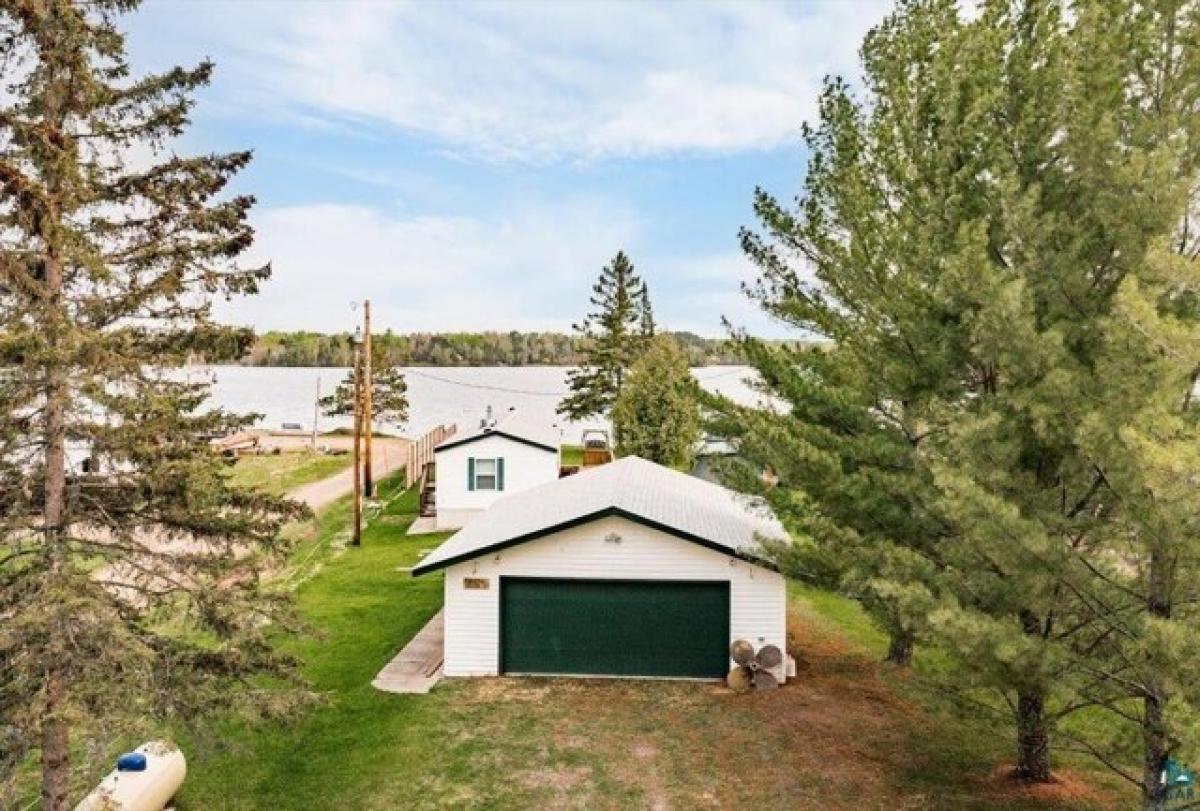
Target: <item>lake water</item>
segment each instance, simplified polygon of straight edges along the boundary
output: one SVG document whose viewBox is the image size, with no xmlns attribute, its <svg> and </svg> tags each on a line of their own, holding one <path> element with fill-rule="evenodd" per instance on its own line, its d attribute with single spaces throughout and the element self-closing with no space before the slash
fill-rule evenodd
<svg viewBox="0 0 1200 811">
<path fill-rule="evenodd" d="M 567 390 L 566 377 L 569 367 L 536 367 L 422 367 L 405 369 L 411 418 L 404 426 L 379 426 L 415 437 L 439 424 L 458 423 L 461 430 L 475 425 L 489 404 L 498 415 L 514 406 L 530 418 L 561 427 L 569 440 L 586 426 L 604 426 L 601 419 L 581 425 L 564 422 L 554 411 Z M 311 431 L 318 381 L 322 394 L 327 394 L 346 377 L 347 369 L 327 368 L 221 366 L 189 369 L 188 376 L 195 380 L 215 376 L 210 402 L 236 413 L 261 413 L 260 427 L 279 428 L 285 423 L 297 423 Z M 759 396 L 747 382 L 753 371 L 746 366 L 716 366 L 693 369 L 694 374 L 703 387 L 745 403 L 757 402 Z M 350 425 L 350 418 L 319 417 L 318 428 L 323 431 Z"/>
</svg>

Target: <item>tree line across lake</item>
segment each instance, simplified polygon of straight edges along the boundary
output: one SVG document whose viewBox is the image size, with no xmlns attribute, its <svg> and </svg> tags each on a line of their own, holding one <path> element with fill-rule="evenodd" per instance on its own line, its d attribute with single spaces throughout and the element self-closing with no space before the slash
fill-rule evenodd
<svg viewBox="0 0 1200 811">
<path fill-rule="evenodd" d="M 580 336 L 551 332 L 532 332 L 504 331 L 399 334 L 389 330 L 374 336 L 373 341 L 385 364 L 404 366 L 577 366 L 583 357 L 583 340 Z M 295 366 L 342 367 L 351 365 L 353 352 L 347 332 L 330 334 L 304 331 L 269 331 L 257 336 L 240 363 L 252 366 Z M 735 347 L 725 339 L 704 337 L 688 332 L 673 332 L 673 336 L 684 350 L 692 366 L 733 364 L 742 362 Z"/>
</svg>

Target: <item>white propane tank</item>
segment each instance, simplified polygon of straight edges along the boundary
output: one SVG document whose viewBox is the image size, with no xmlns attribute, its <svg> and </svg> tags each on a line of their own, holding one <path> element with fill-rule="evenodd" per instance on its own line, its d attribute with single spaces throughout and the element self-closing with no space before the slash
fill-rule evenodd
<svg viewBox="0 0 1200 811">
<path fill-rule="evenodd" d="M 172 744 L 160 741 L 151 741 L 133 750 L 146 756 L 146 768 L 142 771 L 120 771 L 115 769 L 103 779 L 99 785 L 76 806 L 75 811 L 162 811 L 182 786 L 186 775 L 186 762 L 182 751 Z"/>
</svg>

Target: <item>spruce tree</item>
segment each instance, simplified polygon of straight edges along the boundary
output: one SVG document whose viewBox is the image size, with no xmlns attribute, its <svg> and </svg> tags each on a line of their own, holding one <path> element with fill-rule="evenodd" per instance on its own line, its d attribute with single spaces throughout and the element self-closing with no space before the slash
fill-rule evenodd
<svg viewBox="0 0 1200 811">
<path fill-rule="evenodd" d="M 558 412 L 571 420 L 580 420 L 591 416 L 608 414 L 623 384 L 626 374 L 645 346 L 645 335 L 654 330 L 647 289 L 624 252 L 619 252 L 605 268 L 594 286 L 590 301 L 594 309 L 582 322 L 573 326 L 581 341 L 582 362 L 567 375 L 570 394 L 558 405 Z"/>
<path fill-rule="evenodd" d="M 767 495 L 806 539 L 789 553 L 801 568 L 848 585 L 889 627 L 936 644 L 956 658 L 955 686 L 978 709 L 987 690 L 1001 696 L 1015 723 L 1018 777 L 1048 780 L 1050 739 L 1061 719 L 1082 705 L 1102 706 L 1119 718 L 1130 688 L 1128 663 L 1115 669 L 1104 659 L 1122 654 L 1148 674 L 1167 646 L 1149 640 L 1163 625 L 1160 589 L 1144 582 L 1143 607 L 1158 605 L 1141 636 L 1131 627 L 1122 571 L 1132 533 L 1141 532 L 1144 572 L 1154 571 L 1150 520 L 1121 533 L 1120 501 L 1088 427 L 1129 443 L 1131 404 L 1117 395 L 1123 385 L 1143 393 L 1147 416 L 1173 401 L 1177 414 L 1143 450 L 1142 495 L 1157 484 L 1184 538 L 1182 493 L 1165 489 L 1166 469 L 1182 470 L 1187 356 L 1157 378 L 1111 344 L 1118 333 L 1164 349 L 1166 332 L 1114 321 L 1125 294 L 1163 276 L 1156 246 L 1182 228 L 1187 190 L 1196 184 L 1197 5 L 1082 2 L 985 2 L 970 21 L 949 1 L 902 4 L 863 44 L 863 97 L 833 79 L 821 97 L 819 124 L 805 130 L 811 156 L 803 196 L 792 211 L 760 191 L 755 205 L 766 235 L 745 232 L 744 247 L 763 272 L 754 293 L 772 314 L 835 343 L 828 353 L 801 353 L 743 339 L 743 348 L 787 411 L 726 410 L 725 426 L 742 433 L 743 475 L 762 462 L 778 471 L 781 486 Z M 1139 316 L 1187 318 L 1194 284 L 1175 264 L 1171 283 L 1143 296 Z M 1142 682 L 1147 730 L 1167 726 L 1154 720 L 1179 682 Z M 1146 752 L 1146 782 L 1168 747 Z M 1080 746 L 1110 762 L 1093 741 Z M 1187 634 L 1177 631 L 1181 651 L 1191 650 Z M 1128 649 L 1113 638 L 1142 640 Z"/>
<path fill-rule="evenodd" d="M 133 0 L 17 0 L 0 6 L 0 54 L 9 91 L 0 110 L 0 212 L 5 236 L 0 273 L 0 673 L 0 777 L 11 792 L 13 772 L 36 753 L 41 762 L 43 808 L 67 809 L 70 792 L 95 775 L 94 761 L 72 766 L 73 752 L 108 756 L 111 743 L 148 732 L 163 733 L 157 722 L 243 701 L 261 711 L 296 693 L 236 690 L 253 674 L 292 678 L 294 664 L 270 645 L 269 628 L 288 618 L 287 599 L 262 587 L 260 572 L 287 551 L 277 529 L 296 508 L 267 496 L 231 488 L 208 439 L 247 426 L 247 418 L 202 408 L 207 388 L 170 372 L 191 357 L 229 358 L 243 351 L 253 336 L 212 323 L 212 297 L 254 293 L 270 269 L 236 264 L 254 236 L 246 218 L 253 198 L 226 192 L 229 180 L 251 160 L 248 152 L 178 157 L 163 148 L 186 128 L 193 94 L 211 79 L 211 63 L 136 78 L 130 75 L 117 18 L 137 5 Z M 133 148 L 155 157 L 132 167 L 124 160 Z M 74 448 L 100 462 L 99 472 L 83 469 Z"/>
<path fill-rule="evenodd" d="M 611 416 L 617 453 L 622 456 L 636 455 L 663 465 L 686 471 L 691 470 L 700 428 L 699 405 L 696 394 L 696 383 L 691 374 L 686 355 L 676 341 L 666 334 L 650 340 L 648 347 L 633 365 L 613 407 Z"/>
<path fill-rule="evenodd" d="M 656 325 L 653 313 L 652 305 L 649 294 L 648 287 L 643 283 L 639 296 L 640 312 L 639 321 L 640 337 L 647 341 L 655 337 L 656 331 Z"/>
<path fill-rule="evenodd" d="M 399 425 L 407 421 L 409 405 L 406 379 L 400 368 L 386 363 L 384 348 L 377 343 L 373 345 L 372 398 L 372 414 L 377 421 Z M 354 411 L 354 373 L 352 368 L 331 394 L 321 398 L 320 405 L 325 414 L 331 416 L 353 415 Z"/>
</svg>

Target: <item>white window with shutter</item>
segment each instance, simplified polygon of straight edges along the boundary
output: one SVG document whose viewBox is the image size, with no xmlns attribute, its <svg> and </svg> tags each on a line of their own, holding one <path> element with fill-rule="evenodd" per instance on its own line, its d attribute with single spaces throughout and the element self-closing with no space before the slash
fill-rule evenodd
<svg viewBox="0 0 1200 811">
<path fill-rule="evenodd" d="M 474 490 L 491 491 L 498 490 L 497 459 L 476 458 L 474 466 Z"/>
</svg>

